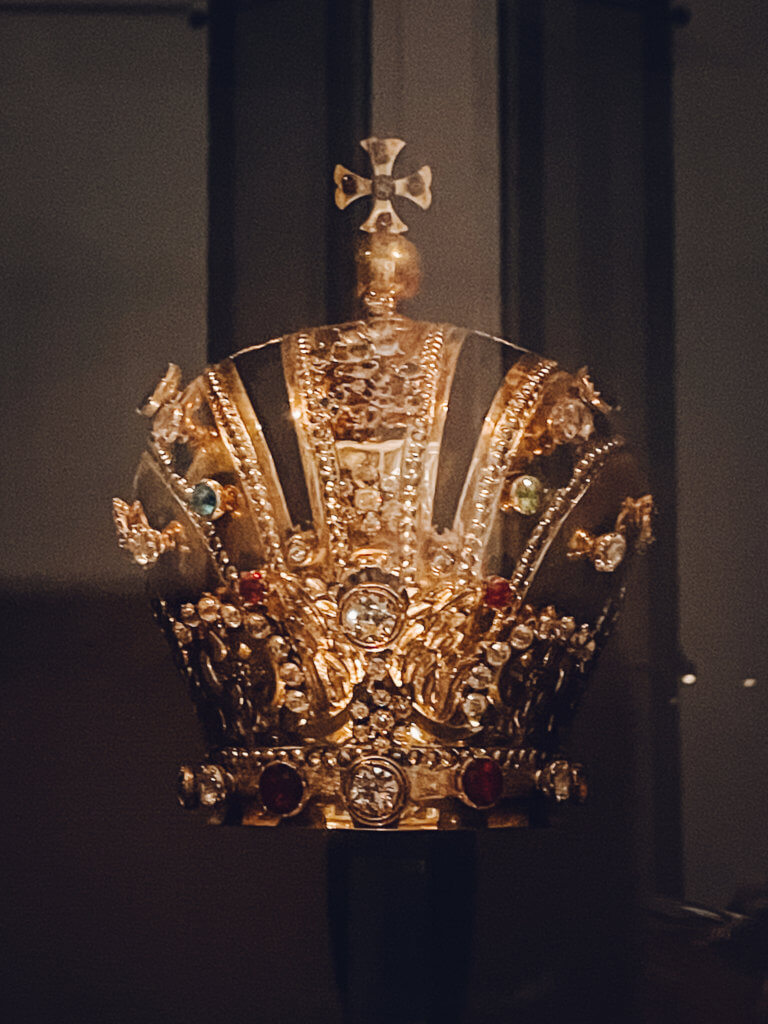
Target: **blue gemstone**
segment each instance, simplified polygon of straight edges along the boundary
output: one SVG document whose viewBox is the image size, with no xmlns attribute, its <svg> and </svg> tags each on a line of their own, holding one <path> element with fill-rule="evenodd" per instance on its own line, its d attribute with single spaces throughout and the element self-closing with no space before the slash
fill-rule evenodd
<svg viewBox="0 0 768 1024">
<path fill-rule="evenodd" d="M 213 515 L 216 511 L 218 507 L 218 500 L 216 492 L 212 486 L 205 481 L 196 485 L 193 490 L 190 500 L 190 506 L 194 512 L 203 517 L 207 518 Z"/>
</svg>

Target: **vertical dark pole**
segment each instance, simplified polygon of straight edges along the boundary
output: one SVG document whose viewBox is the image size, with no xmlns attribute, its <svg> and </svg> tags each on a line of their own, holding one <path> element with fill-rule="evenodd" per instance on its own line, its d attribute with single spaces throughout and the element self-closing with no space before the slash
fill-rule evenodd
<svg viewBox="0 0 768 1024">
<path fill-rule="evenodd" d="M 327 39 L 327 92 L 329 112 L 327 145 L 331 169 L 336 163 L 354 161 L 362 151 L 358 143 L 371 135 L 371 19 L 370 0 L 328 0 Z M 357 217 L 336 215 L 329 219 L 326 250 L 326 300 L 327 322 L 335 323 L 350 319 L 356 311 L 354 262 L 352 257 L 357 231 Z M 367 163 L 363 160 L 362 172 L 367 174 Z"/>
<path fill-rule="evenodd" d="M 644 132 L 646 217 L 645 270 L 647 296 L 647 372 L 654 385 L 648 392 L 648 446 L 652 490 L 659 506 L 653 572 L 664 584 L 657 587 L 650 608 L 650 628 L 654 641 L 649 653 L 651 670 L 653 747 L 655 881 L 659 893 L 680 898 L 683 894 L 679 717 L 676 696 L 680 668 L 676 509 L 674 254 L 674 178 L 672 112 L 672 37 L 674 25 L 668 0 L 648 0 L 646 7 L 645 84 Z"/>
<path fill-rule="evenodd" d="M 328 863 L 330 927 L 345 1024 L 448 1024 L 461 1020 L 468 982 L 476 864 L 474 833 L 467 832 L 445 833 L 391 833 L 357 832 L 331 835 Z"/>
<path fill-rule="evenodd" d="M 236 255 L 234 246 L 235 178 L 236 166 L 234 108 L 236 91 L 235 42 L 236 22 L 232 9 L 215 2 L 210 9 L 208 28 L 209 74 L 208 83 L 209 127 L 208 193 L 209 209 L 208 260 L 208 343 L 209 357 L 215 359 L 235 350 L 233 311 L 235 300 L 235 277 Z"/>
<path fill-rule="evenodd" d="M 504 335 L 537 352 L 543 351 L 544 341 L 544 55 L 543 4 L 536 0 L 498 0 L 498 23 L 500 195 L 501 283 L 502 322 Z"/>
</svg>

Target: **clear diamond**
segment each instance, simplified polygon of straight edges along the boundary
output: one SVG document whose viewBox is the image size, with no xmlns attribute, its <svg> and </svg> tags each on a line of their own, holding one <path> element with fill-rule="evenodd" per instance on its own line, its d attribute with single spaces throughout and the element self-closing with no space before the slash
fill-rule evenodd
<svg viewBox="0 0 768 1024">
<path fill-rule="evenodd" d="M 391 705 L 391 709 L 396 718 L 401 720 L 408 717 L 410 710 L 410 704 L 406 697 L 399 696 L 394 699 Z"/>
<path fill-rule="evenodd" d="M 378 658 L 372 658 L 369 663 L 367 669 L 368 678 L 374 681 L 381 681 L 389 677 L 386 662 Z"/>
<path fill-rule="evenodd" d="M 351 770 L 347 791 L 347 802 L 351 813 L 365 823 L 378 824 L 385 824 L 395 816 L 402 805 L 404 794 L 404 785 L 400 774 L 395 765 L 383 760 L 369 760 L 360 763 Z"/>
<path fill-rule="evenodd" d="M 585 404 L 575 397 L 565 397 L 555 404 L 548 418 L 548 425 L 553 436 L 557 441 L 566 442 L 588 438 L 594 429 L 592 416 Z"/>
<path fill-rule="evenodd" d="M 385 526 L 391 529 L 395 529 L 401 518 L 401 510 L 399 502 L 393 498 L 384 503 L 380 511 L 380 517 Z"/>
<path fill-rule="evenodd" d="M 375 454 L 362 454 L 356 450 L 343 456 L 343 464 L 347 466 L 354 482 L 359 487 L 374 484 L 379 478 L 378 460 Z M 352 384 L 352 390 L 358 390 L 362 392 L 364 388 L 361 381 L 356 383 L 361 386 L 357 388 Z"/>
<path fill-rule="evenodd" d="M 232 605 L 224 603 L 221 607 L 221 616 L 222 620 L 227 627 L 231 629 L 238 628 L 242 623 L 242 615 L 239 609 Z"/>
<path fill-rule="evenodd" d="M 279 677 L 284 684 L 293 686 L 300 685 L 303 681 L 303 674 L 299 666 L 292 662 L 285 662 L 278 670 Z"/>
<path fill-rule="evenodd" d="M 600 572 L 613 572 L 621 563 L 625 556 L 627 548 L 626 540 L 621 533 L 615 532 L 602 535 L 596 542 L 594 557 L 594 566 Z"/>
<path fill-rule="evenodd" d="M 350 713 L 352 717 L 357 720 L 363 720 L 367 718 L 369 713 L 369 706 L 362 701 L 354 701 L 350 707 Z"/>
<path fill-rule="evenodd" d="M 532 644 L 534 637 L 534 633 L 532 628 L 528 624 L 520 623 L 513 628 L 510 637 L 511 646 L 518 650 L 524 650 Z"/>
<path fill-rule="evenodd" d="M 505 664 L 511 654 L 511 647 L 507 642 L 490 642 L 485 645 L 485 656 L 488 664 L 494 667 L 499 667 Z"/>
<path fill-rule="evenodd" d="M 350 639 L 364 647 L 373 648 L 386 645 L 398 631 L 401 609 L 400 602 L 395 594 L 386 587 L 373 584 L 362 584 L 349 591 L 342 603 L 340 618 L 343 630 Z"/>
<path fill-rule="evenodd" d="M 470 671 L 468 682 L 473 686 L 479 689 L 482 689 L 488 686 L 492 680 L 493 674 L 487 665 L 481 663 L 473 666 Z"/>
<path fill-rule="evenodd" d="M 488 706 L 487 698 L 483 695 L 478 693 L 471 693 L 463 699 L 462 706 L 465 714 L 470 721 L 479 721 Z"/>
<path fill-rule="evenodd" d="M 160 534 L 155 531 L 150 530 L 146 531 L 136 531 L 130 534 L 126 541 L 126 548 L 139 566 L 146 566 L 153 565 L 157 560 L 161 552 Z"/>
<path fill-rule="evenodd" d="M 381 529 L 381 522 L 378 516 L 373 511 L 369 511 L 365 515 L 362 520 L 361 526 L 364 533 L 371 535 L 378 533 Z"/>
<path fill-rule="evenodd" d="M 303 536 L 298 535 L 291 538 L 287 545 L 286 553 L 288 561 L 295 566 L 302 565 L 309 559 L 311 552 L 311 548 L 308 542 Z"/>
<path fill-rule="evenodd" d="M 197 610 L 200 617 L 203 621 L 210 623 L 215 622 L 219 615 L 221 605 L 219 599 L 211 595 L 207 595 L 200 598 L 197 604 Z"/>
<path fill-rule="evenodd" d="M 381 731 L 386 731 L 390 729 L 394 726 L 394 718 L 389 711 L 382 709 L 377 711 L 372 715 L 370 720 L 372 726 Z"/>
<path fill-rule="evenodd" d="M 376 488 L 370 487 L 360 487 L 355 492 L 353 502 L 356 509 L 363 512 L 373 512 L 378 509 L 382 501 L 380 492 Z"/>
<path fill-rule="evenodd" d="M 309 701 L 305 693 L 301 690 L 286 690 L 284 701 L 285 706 L 291 711 L 297 714 L 304 714 L 310 707 Z"/>
<path fill-rule="evenodd" d="M 183 622 L 175 622 L 173 626 L 173 632 L 177 640 L 182 644 L 187 644 L 191 642 L 192 638 L 192 633 L 190 628 Z"/>
<path fill-rule="evenodd" d="M 219 766 L 214 765 L 207 767 L 201 775 L 198 782 L 198 790 L 200 802 L 203 806 L 212 807 L 224 800 L 227 794 L 227 788 L 224 774 Z"/>
<path fill-rule="evenodd" d="M 286 640 L 282 637 L 274 635 L 269 638 L 266 645 L 269 652 L 274 658 L 284 657 L 288 647 Z"/>
<path fill-rule="evenodd" d="M 161 444 L 171 444 L 178 440 L 183 440 L 183 432 L 185 416 L 181 405 L 174 403 L 168 403 L 159 410 L 154 417 L 152 425 L 152 430 L 155 437 Z"/>
<path fill-rule="evenodd" d="M 196 607 L 193 603 L 187 602 L 182 605 L 180 611 L 181 618 L 190 626 L 195 626 L 199 624 L 199 619 Z"/>
<path fill-rule="evenodd" d="M 432 570 L 439 573 L 443 573 L 449 571 L 455 563 L 455 555 L 448 547 L 435 547 L 430 552 L 430 566 Z"/>
<path fill-rule="evenodd" d="M 270 635 L 271 631 L 271 626 L 267 618 L 259 613 L 249 613 L 245 620 L 245 626 L 250 635 L 257 639 L 263 639 Z"/>
</svg>

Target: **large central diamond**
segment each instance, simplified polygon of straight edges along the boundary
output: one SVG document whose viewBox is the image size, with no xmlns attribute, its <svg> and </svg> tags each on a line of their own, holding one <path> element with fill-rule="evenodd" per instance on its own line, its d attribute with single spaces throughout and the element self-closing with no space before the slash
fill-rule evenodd
<svg viewBox="0 0 768 1024">
<path fill-rule="evenodd" d="M 377 584 L 360 584 L 349 591 L 342 600 L 340 612 L 340 621 L 343 630 L 352 641 L 366 648 L 372 649 L 384 647 L 395 635 L 399 628 L 402 609 L 401 604 L 396 594 L 387 587 Z"/>
<path fill-rule="evenodd" d="M 388 824 L 399 814 L 405 800 L 405 783 L 401 773 L 395 764 L 384 758 L 369 758 L 354 766 L 350 771 L 346 791 L 347 803 L 350 812 L 361 824 L 376 825 Z"/>
</svg>

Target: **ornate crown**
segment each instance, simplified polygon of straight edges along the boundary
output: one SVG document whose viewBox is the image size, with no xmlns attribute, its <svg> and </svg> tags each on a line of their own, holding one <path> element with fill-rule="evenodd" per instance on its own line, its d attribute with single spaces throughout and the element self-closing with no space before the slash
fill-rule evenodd
<svg viewBox="0 0 768 1024">
<path fill-rule="evenodd" d="M 456 326 L 411 321 L 395 311 L 397 302 L 417 291 L 420 264 L 391 200 L 399 196 L 430 205 L 430 168 L 396 180 L 391 173 L 401 140 L 363 141 L 375 167 L 370 180 L 336 167 L 336 202 L 341 209 L 362 195 L 375 198 L 357 259 L 364 317 L 348 324 L 311 329 L 240 352 L 185 385 L 173 364 L 139 411 L 150 420 L 149 448 L 140 461 L 133 504 L 114 499 L 119 544 L 144 568 L 157 615 L 192 691 L 209 749 L 203 764 L 180 769 L 180 798 L 185 807 L 207 806 L 217 820 L 244 824 L 424 828 L 525 824 L 533 801 L 586 797 L 584 770 L 560 756 L 558 733 L 570 719 L 615 616 L 629 555 L 650 544 L 652 507 L 621 438 L 611 434 L 606 406 L 584 370 L 574 375 L 522 349 Z M 469 382 L 482 409 L 479 415 L 464 402 Z"/>
</svg>

